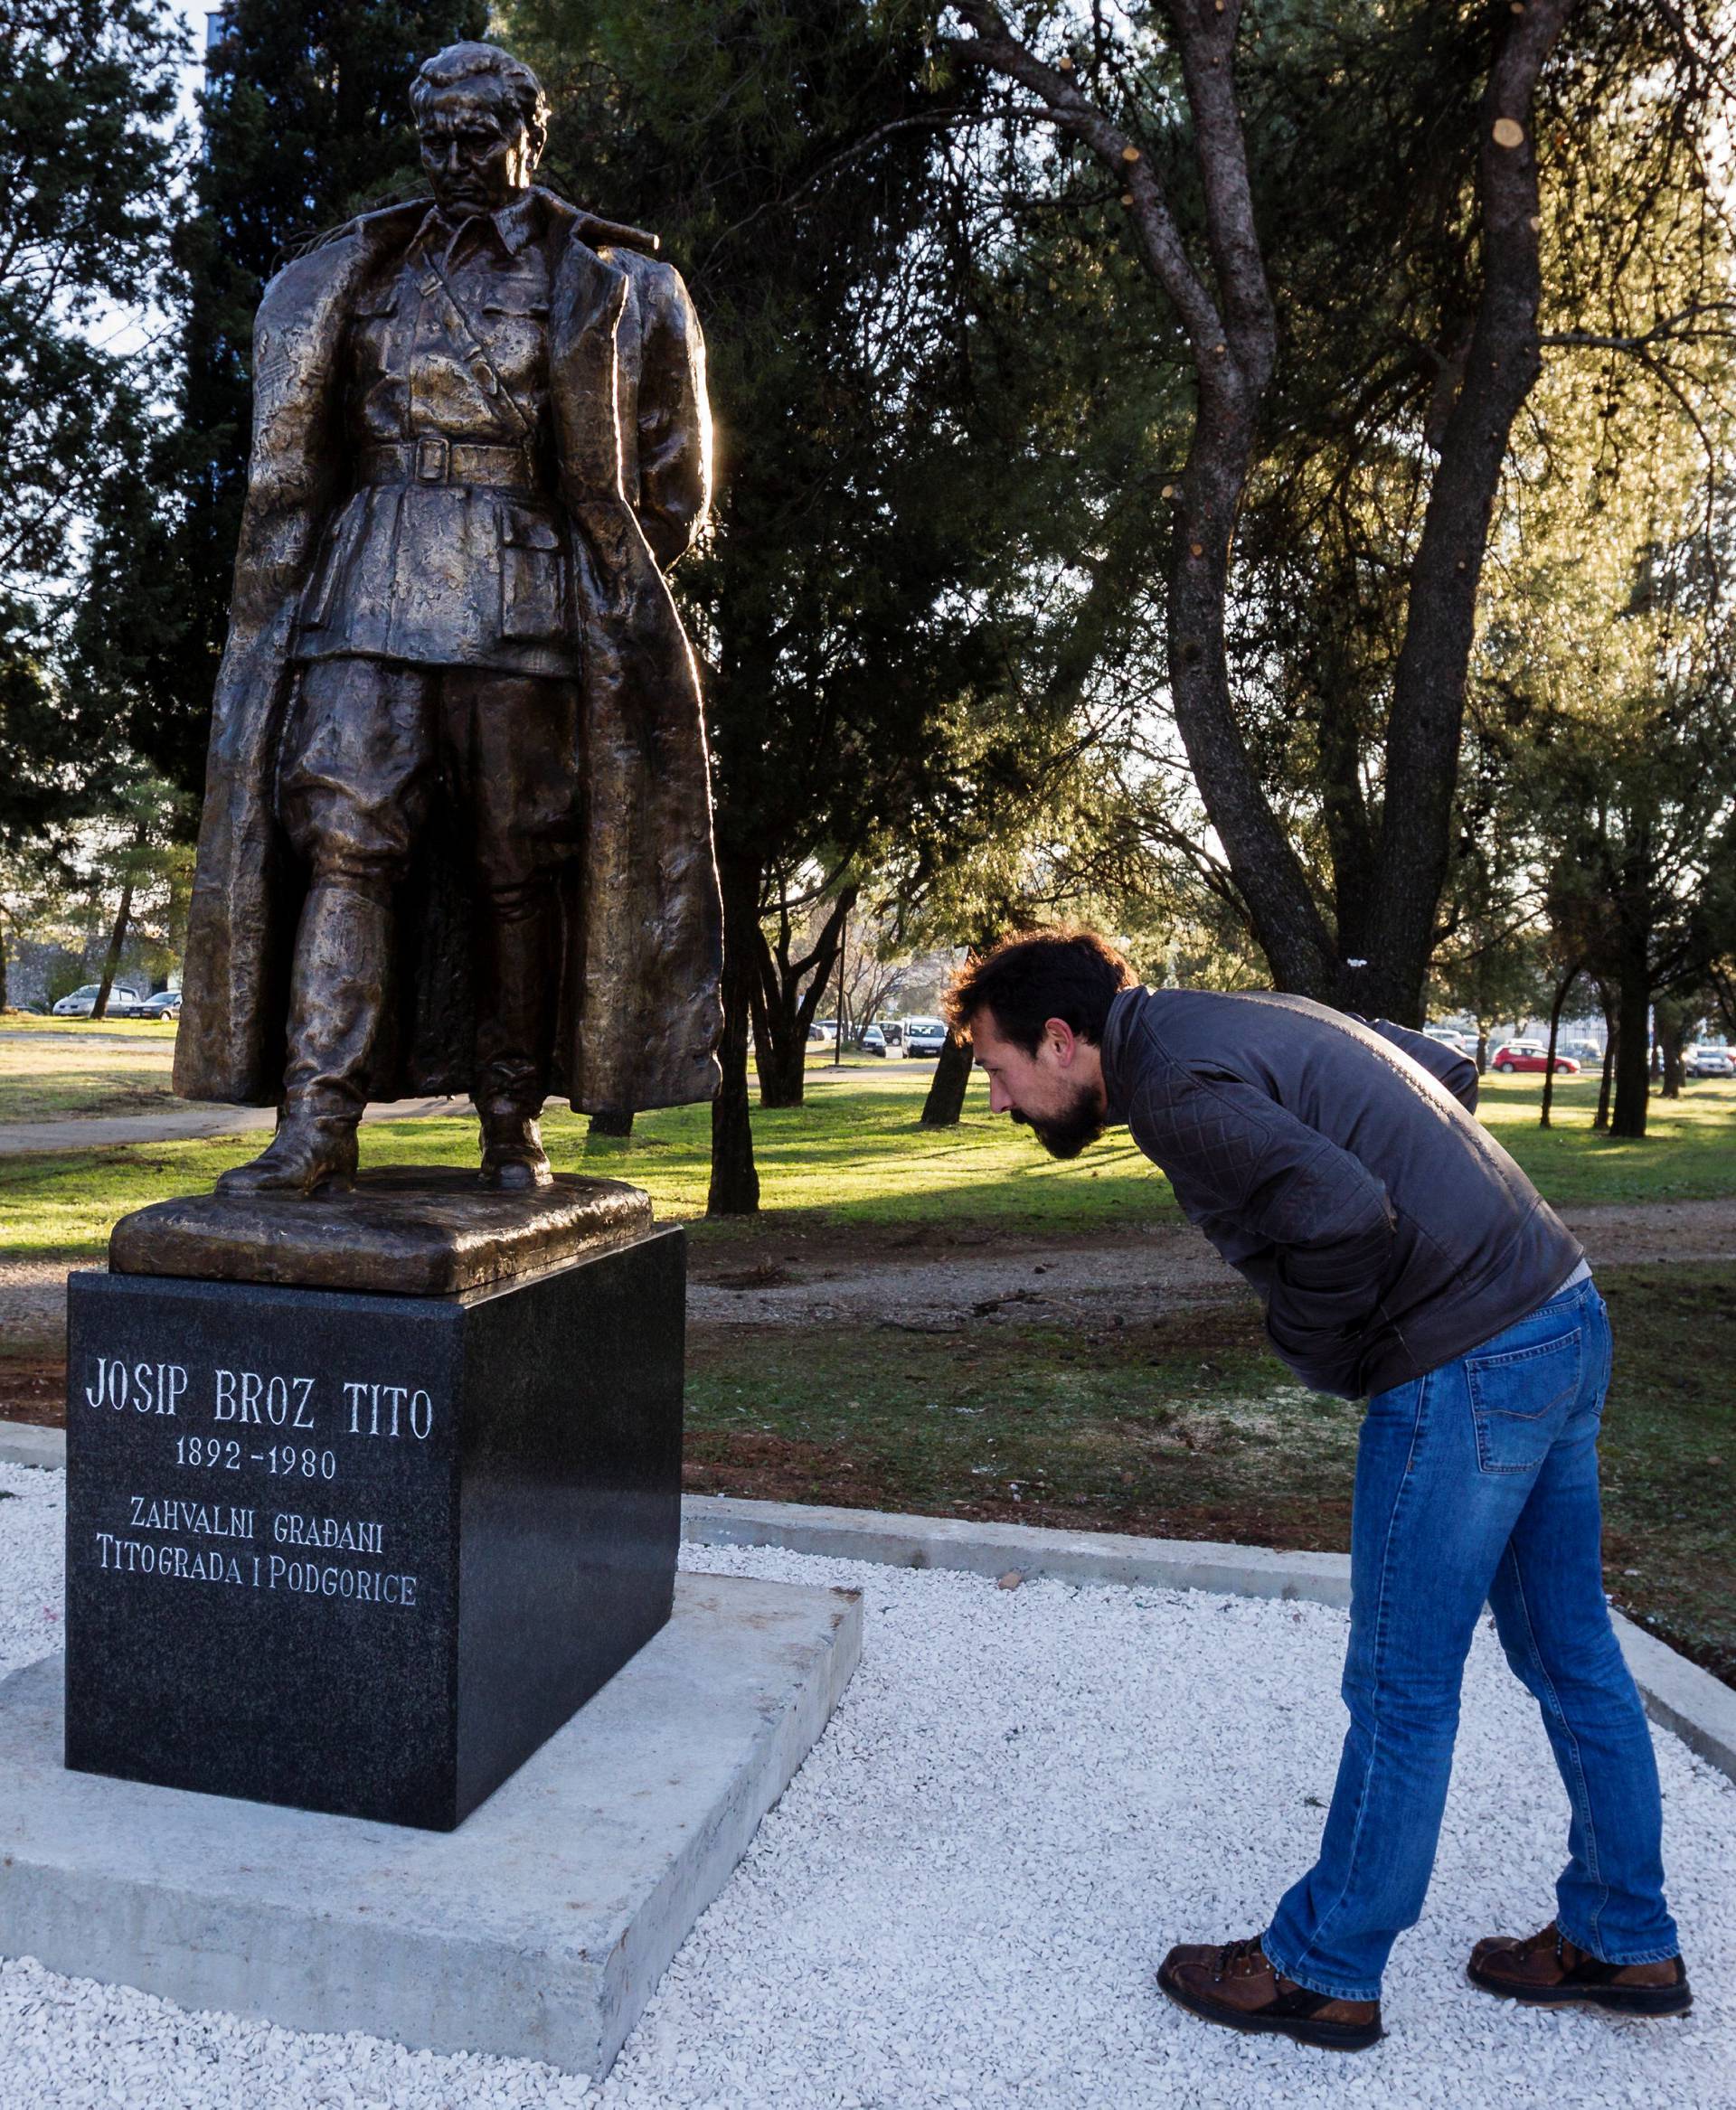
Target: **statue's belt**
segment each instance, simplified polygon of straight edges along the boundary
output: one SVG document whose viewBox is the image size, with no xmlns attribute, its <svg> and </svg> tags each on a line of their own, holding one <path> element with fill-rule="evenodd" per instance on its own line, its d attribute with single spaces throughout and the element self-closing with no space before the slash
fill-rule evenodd
<svg viewBox="0 0 1736 2110">
<path fill-rule="evenodd" d="M 409 441 L 375 445 L 363 450 L 357 467 L 360 484 L 385 485 L 467 485 L 533 494 L 546 494 L 546 483 L 524 447 L 448 439 L 437 434 Z"/>
</svg>

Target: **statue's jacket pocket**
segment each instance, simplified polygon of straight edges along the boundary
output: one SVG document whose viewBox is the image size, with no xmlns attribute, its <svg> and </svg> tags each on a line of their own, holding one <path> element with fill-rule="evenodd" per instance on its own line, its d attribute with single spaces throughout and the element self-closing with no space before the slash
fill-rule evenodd
<svg viewBox="0 0 1736 2110">
<path fill-rule="evenodd" d="M 566 539 L 559 525 L 542 510 L 502 501 L 498 515 L 500 558 L 500 634 L 503 639 L 550 639 L 564 636 L 567 621 L 569 563 Z"/>
<path fill-rule="evenodd" d="M 301 626 L 304 630 L 321 629 L 331 621 L 370 518 L 372 494 L 364 489 L 357 492 L 329 519 L 320 541 L 318 555 L 302 602 Z"/>
<path fill-rule="evenodd" d="M 1506 1352 L 1467 1359 L 1466 1367 L 1480 1471 L 1490 1474 L 1533 1473 L 1544 1460 L 1581 1385 L 1583 1360 L 1582 1329 L 1577 1325 L 1550 1340 Z"/>
</svg>

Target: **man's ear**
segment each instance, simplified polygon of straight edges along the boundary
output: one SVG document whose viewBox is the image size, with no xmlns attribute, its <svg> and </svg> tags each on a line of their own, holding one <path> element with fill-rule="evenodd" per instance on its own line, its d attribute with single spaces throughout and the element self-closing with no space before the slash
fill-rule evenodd
<svg viewBox="0 0 1736 2110">
<path fill-rule="evenodd" d="M 1054 1050 L 1057 1060 L 1062 1068 L 1069 1067 L 1072 1061 L 1077 1042 L 1073 1031 L 1066 1022 L 1058 1018 L 1050 1018 L 1044 1022 L 1044 1038 Z"/>
</svg>

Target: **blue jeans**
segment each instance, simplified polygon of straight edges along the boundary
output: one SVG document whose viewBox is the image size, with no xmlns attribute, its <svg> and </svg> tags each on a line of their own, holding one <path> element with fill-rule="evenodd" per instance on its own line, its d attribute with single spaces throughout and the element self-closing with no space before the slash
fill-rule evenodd
<svg viewBox="0 0 1736 2110">
<path fill-rule="evenodd" d="M 1679 1942 L 1662 1894 L 1660 1794 L 1647 1723 L 1610 1625 L 1603 1592 L 1596 1440 L 1611 1365 L 1608 1314 L 1592 1282 L 1577 1283 L 1471 1353 L 1371 1399 L 1360 1440 L 1354 1502 L 1351 1635 L 1342 1692 L 1352 1718 L 1316 1864 L 1282 1898 L 1262 1945 L 1277 1970 L 1312 1991 L 1339 1999 L 1374 2000 L 1393 1939 L 1419 1918 L 1434 1859 L 1450 1772 L 1464 1663 L 1486 1597 L 1512 1669 L 1537 1700 L 1571 1804 L 1568 1864 L 1557 1886 L 1557 1924 L 1573 1945 L 1614 1965 L 1673 1958 Z"/>
</svg>

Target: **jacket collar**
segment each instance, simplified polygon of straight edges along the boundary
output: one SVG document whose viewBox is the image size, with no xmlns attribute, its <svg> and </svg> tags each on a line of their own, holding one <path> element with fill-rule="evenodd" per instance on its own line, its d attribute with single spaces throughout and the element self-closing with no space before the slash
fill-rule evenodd
<svg viewBox="0 0 1736 2110">
<path fill-rule="evenodd" d="M 489 230 L 507 257 L 515 257 L 538 235 L 540 218 L 536 190 L 528 188 L 523 196 L 491 214 L 468 214 L 451 219 L 437 205 L 430 205 L 414 239 L 413 247 L 435 244 L 448 251 L 466 231 Z"/>
<path fill-rule="evenodd" d="M 1100 1046 L 1100 1056 L 1107 1106 L 1107 1120 L 1109 1126 L 1125 1126 L 1128 1118 L 1127 1104 L 1130 1083 L 1127 1046 L 1143 1004 L 1151 993 L 1141 985 L 1120 991 L 1111 1004 Z"/>
</svg>

